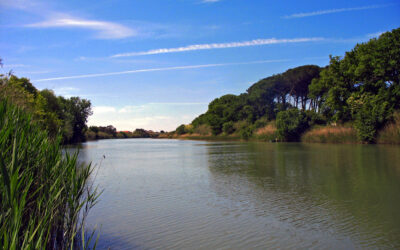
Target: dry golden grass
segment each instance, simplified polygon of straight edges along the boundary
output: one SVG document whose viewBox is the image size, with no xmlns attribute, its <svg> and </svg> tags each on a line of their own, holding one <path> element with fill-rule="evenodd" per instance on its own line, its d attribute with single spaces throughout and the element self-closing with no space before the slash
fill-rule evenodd
<svg viewBox="0 0 400 250">
<path fill-rule="evenodd" d="M 327 126 L 325 127 L 318 127 L 310 130 L 305 133 L 302 137 L 303 142 L 326 143 L 358 143 L 357 135 L 357 131 L 353 127 L 337 126 Z"/>
<path fill-rule="evenodd" d="M 264 127 L 260 128 L 256 131 L 256 135 L 275 134 L 276 130 L 277 130 L 275 125 L 273 124 L 269 124 Z"/>
<path fill-rule="evenodd" d="M 386 144 L 400 144 L 400 113 L 396 113 L 394 116 L 394 120 L 393 122 L 388 124 L 380 131 L 379 131 L 377 139 L 377 143 Z"/>
</svg>

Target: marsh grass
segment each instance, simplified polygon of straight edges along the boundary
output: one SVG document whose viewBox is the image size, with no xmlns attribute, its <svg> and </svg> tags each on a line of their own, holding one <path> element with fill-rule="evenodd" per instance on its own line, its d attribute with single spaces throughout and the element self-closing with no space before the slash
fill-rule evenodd
<svg viewBox="0 0 400 250">
<path fill-rule="evenodd" d="M 301 140 L 302 142 L 317 143 L 358 143 L 359 141 L 357 136 L 357 132 L 354 128 L 347 126 L 325 126 L 323 127 L 316 127 L 308 131 L 303 134 Z"/>
<path fill-rule="evenodd" d="M 268 141 L 269 141 L 273 142 L 277 140 L 277 130 L 276 126 L 274 122 L 271 122 L 265 126 L 260 128 L 255 131 L 254 136 L 257 140 Z"/>
<path fill-rule="evenodd" d="M 377 139 L 377 143 L 384 144 L 400 144 L 400 113 L 395 113 L 393 117 L 393 121 L 389 123 L 380 131 L 378 133 Z"/>
<path fill-rule="evenodd" d="M 32 121 L 32 116 L 4 101 L 0 101 L 0 204 L 0 245 L 4 249 L 84 249 L 90 246 L 95 248 L 94 232 L 85 236 L 84 222 L 88 212 L 96 203 L 99 194 L 96 189 L 92 188 L 88 179 L 93 171 L 92 165 L 79 165 L 77 159 L 78 153 L 70 154 L 62 152 L 60 135 L 55 139 L 49 139 L 48 134 Z"/>
</svg>

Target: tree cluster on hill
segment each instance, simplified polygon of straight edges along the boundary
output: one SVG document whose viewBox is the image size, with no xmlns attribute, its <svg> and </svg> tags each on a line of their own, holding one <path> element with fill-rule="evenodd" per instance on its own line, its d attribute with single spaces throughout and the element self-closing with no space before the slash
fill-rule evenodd
<svg viewBox="0 0 400 250">
<path fill-rule="evenodd" d="M 262 127 L 271 121 L 276 120 L 277 138 L 282 141 L 296 141 L 308 128 L 317 124 L 340 124 L 349 123 L 356 128 L 360 141 L 371 143 L 375 142 L 378 130 L 393 119 L 393 115 L 400 107 L 400 86 L 399 82 L 400 52 L 400 28 L 382 34 L 379 38 L 374 38 L 365 43 L 358 44 L 343 57 L 330 57 L 330 64 L 324 68 L 314 65 L 306 65 L 287 70 L 286 72 L 268 77 L 252 85 L 245 93 L 238 95 L 228 94 L 214 100 L 209 104 L 207 112 L 194 119 L 191 124 L 191 130 L 186 130 L 184 125 L 178 126 L 176 134 L 195 133 L 200 129 L 205 132 L 207 127 L 213 135 L 222 135 L 237 134 L 244 138 L 250 137 L 255 129 Z"/>
<path fill-rule="evenodd" d="M 91 108 L 91 101 L 77 97 L 65 98 L 61 96 L 56 96 L 53 91 L 48 89 L 40 90 L 35 88 L 28 78 L 19 78 L 11 74 L 6 75 L 0 75 L 0 100 L 6 99 L 13 104 L 32 114 L 35 121 L 48 131 L 49 135 L 53 137 L 60 132 L 63 138 L 63 143 L 75 143 L 85 141 L 85 133 L 87 129 L 86 123 L 88 118 L 92 113 Z"/>
</svg>

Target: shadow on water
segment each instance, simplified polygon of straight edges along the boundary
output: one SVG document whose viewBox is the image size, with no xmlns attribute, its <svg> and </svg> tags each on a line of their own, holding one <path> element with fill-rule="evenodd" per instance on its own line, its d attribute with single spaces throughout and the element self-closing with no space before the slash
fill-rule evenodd
<svg viewBox="0 0 400 250">
<path fill-rule="evenodd" d="M 286 227 L 293 233 L 282 232 L 282 234 L 275 232 L 273 236 L 283 238 L 288 237 L 288 241 L 293 240 L 293 234 L 301 238 L 313 237 L 324 246 L 358 247 L 384 247 L 391 248 L 400 246 L 400 201 L 398 197 L 400 190 L 400 147 L 394 147 L 363 145 L 336 145 L 252 143 L 226 144 L 208 145 L 209 159 L 209 168 L 212 175 L 211 185 L 217 194 L 231 201 L 226 209 L 233 211 L 245 209 L 260 217 L 269 217 L 278 224 L 278 231 Z M 307 248 L 313 245 L 302 245 Z"/>
</svg>

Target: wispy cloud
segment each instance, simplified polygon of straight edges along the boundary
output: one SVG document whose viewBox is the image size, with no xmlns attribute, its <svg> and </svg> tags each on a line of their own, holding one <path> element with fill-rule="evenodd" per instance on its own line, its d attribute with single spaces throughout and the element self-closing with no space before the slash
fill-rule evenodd
<svg viewBox="0 0 400 250">
<path fill-rule="evenodd" d="M 5 67 L 12 68 L 25 68 L 30 67 L 30 65 L 20 64 L 4 64 Z"/>
<path fill-rule="evenodd" d="M 60 77 L 48 78 L 33 80 L 31 81 L 35 82 L 54 81 L 59 80 L 76 79 L 87 78 L 100 77 L 118 75 L 130 74 L 147 72 L 164 71 L 179 70 L 192 69 L 207 68 L 214 67 L 229 66 L 238 65 L 261 64 L 268 63 L 281 62 L 290 61 L 287 59 L 283 59 L 281 60 L 268 60 L 256 61 L 237 63 L 231 63 L 209 64 L 197 65 L 179 66 L 171 67 L 157 68 L 153 68 L 133 70 L 115 72 L 103 73 L 93 74 L 89 74 L 70 76 L 64 76 Z"/>
<path fill-rule="evenodd" d="M 377 32 L 368 34 L 367 35 L 368 38 L 372 38 L 376 37 L 376 38 L 383 34 L 384 33 L 386 32 L 383 31 L 379 31 L 381 32 Z"/>
<path fill-rule="evenodd" d="M 341 8 L 324 10 L 320 10 L 312 12 L 309 12 L 299 13 L 283 16 L 282 18 L 288 19 L 297 18 L 301 18 L 313 16 L 329 14 L 336 13 L 345 12 L 356 11 L 372 9 L 382 8 L 390 6 L 391 5 L 368 5 L 370 6 L 365 6 L 349 8 Z"/>
<path fill-rule="evenodd" d="M 112 58 L 119 57 L 138 56 L 145 55 L 149 55 L 169 53 L 173 53 L 190 51 L 203 50 L 219 49 L 230 48 L 242 47 L 257 46 L 274 44 L 291 43 L 313 42 L 318 41 L 325 40 L 322 38 L 315 37 L 317 38 L 305 38 L 283 39 L 278 39 L 274 38 L 266 39 L 259 39 L 248 41 L 237 42 L 221 43 L 200 44 L 194 45 L 190 45 L 182 47 L 172 48 L 164 48 L 145 51 L 139 52 L 133 52 L 116 54 L 111 56 Z"/>
<path fill-rule="evenodd" d="M 213 3 L 221 1 L 222 0 L 202 0 L 203 3 Z"/>
<path fill-rule="evenodd" d="M 75 93 L 76 95 L 78 91 L 79 93 L 79 89 L 75 87 L 63 86 L 65 87 L 59 87 L 53 88 L 54 92 L 58 95 L 60 95 L 68 98 L 69 97 L 73 96 Z"/>
<path fill-rule="evenodd" d="M 25 25 L 25 27 L 34 28 L 58 28 L 56 27 L 65 28 L 72 28 L 87 29 L 96 31 L 96 37 L 104 39 L 117 39 L 129 37 L 137 35 L 136 31 L 128 27 L 116 23 L 103 21 L 84 19 L 62 14 L 53 14 L 51 17 L 44 21 L 36 23 Z"/>
</svg>

